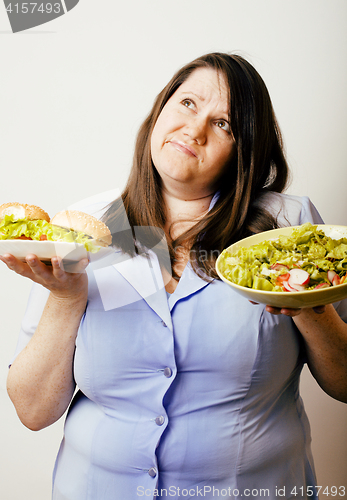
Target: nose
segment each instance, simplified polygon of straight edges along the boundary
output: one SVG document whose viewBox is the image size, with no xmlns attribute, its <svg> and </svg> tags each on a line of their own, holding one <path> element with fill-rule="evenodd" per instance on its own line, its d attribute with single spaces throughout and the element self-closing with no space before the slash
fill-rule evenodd
<svg viewBox="0 0 347 500">
<path fill-rule="evenodd" d="M 196 116 L 191 118 L 185 129 L 184 134 L 185 135 L 198 144 L 201 145 L 205 144 L 207 137 L 207 130 L 208 126 L 207 119 L 203 117 Z"/>
</svg>

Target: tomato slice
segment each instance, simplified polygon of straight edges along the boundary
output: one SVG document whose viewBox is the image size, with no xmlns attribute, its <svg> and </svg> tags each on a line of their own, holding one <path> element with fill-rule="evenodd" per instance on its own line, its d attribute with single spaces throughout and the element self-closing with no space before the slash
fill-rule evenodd
<svg viewBox="0 0 347 500">
<path fill-rule="evenodd" d="M 22 235 L 18 238 L 15 239 L 28 240 L 32 240 L 32 239 L 31 237 L 27 237 L 24 235 Z"/>
<path fill-rule="evenodd" d="M 290 278 L 290 274 L 289 273 L 285 273 L 285 274 L 280 275 L 276 278 L 279 282 L 283 282 L 288 280 Z"/>
<path fill-rule="evenodd" d="M 43 234 L 40 236 L 40 241 L 46 241 L 47 239 L 47 235 Z"/>
</svg>

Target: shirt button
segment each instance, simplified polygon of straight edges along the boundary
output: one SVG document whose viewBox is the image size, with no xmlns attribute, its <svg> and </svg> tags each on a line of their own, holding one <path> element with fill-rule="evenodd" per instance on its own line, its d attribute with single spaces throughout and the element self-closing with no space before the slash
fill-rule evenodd
<svg viewBox="0 0 347 500">
<path fill-rule="evenodd" d="M 163 372 L 165 376 L 165 377 L 170 378 L 172 375 L 172 371 L 170 367 L 166 367 Z"/>
<path fill-rule="evenodd" d="M 148 471 L 148 474 L 152 477 L 156 477 L 157 473 L 157 469 L 155 467 L 151 467 Z"/>
<path fill-rule="evenodd" d="M 156 425 L 157 424 L 159 426 L 163 425 L 164 424 L 165 418 L 165 417 L 161 415 L 155 418 Z"/>
<path fill-rule="evenodd" d="M 165 327 L 167 327 L 167 325 L 162 319 L 162 325 Z"/>
</svg>

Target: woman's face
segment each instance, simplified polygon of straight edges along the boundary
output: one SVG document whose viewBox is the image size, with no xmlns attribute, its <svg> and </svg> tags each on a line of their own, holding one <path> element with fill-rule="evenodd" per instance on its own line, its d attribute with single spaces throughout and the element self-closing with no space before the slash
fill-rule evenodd
<svg viewBox="0 0 347 500">
<path fill-rule="evenodd" d="M 177 90 L 167 102 L 158 118 L 153 130 L 151 138 L 151 150 L 153 163 L 161 178 L 164 189 L 176 196 L 186 199 L 195 199 L 210 195 L 214 192 L 219 180 L 234 152 L 235 144 L 229 122 L 229 90 L 224 75 L 211 68 L 197 68 Z"/>
</svg>

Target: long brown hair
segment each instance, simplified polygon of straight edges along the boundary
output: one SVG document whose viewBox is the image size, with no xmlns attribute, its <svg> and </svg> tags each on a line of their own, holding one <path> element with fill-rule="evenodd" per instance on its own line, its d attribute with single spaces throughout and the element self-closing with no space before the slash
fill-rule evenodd
<svg viewBox="0 0 347 500">
<path fill-rule="evenodd" d="M 175 240 L 167 239 L 171 262 L 173 266 L 177 249 L 183 246 L 190 248 L 190 260 L 195 271 L 203 277 L 217 277 L 214 268 L 215 260 L 223 248 L 248 235 L 277 227 L 276 219 L 263 209 L 258 208 L 254 202 L 266 191 L 283 192 L 288 178 L 288 168 L 284 155 L 282 138 L 275 116 L 268 91 L 261 77 L 251 64 L 239 55 L 231 55 L 223 53 L 211 53 L 198 58 L 178 71 L 167 85 L 157 97 L 150 113 L 140 128 L 137 138 L 132 169 L 125 189 L 121 197 L 110 205 L 103 218 L 113 234 L 113 243 L 129 253 L 133 253 L 135 235 L 139 245 L 155 247 L 162 237 L 162 229 L 165 224 L 165 209 L 161 193 L 159 176 L 152 162 L 150 144 L 152 131 L 160 113 L 168 100 L 196 68 L 212 68 L 224 75 L 230 90 L 230 123 L 236 146 L 236 152 L 219 183 L 218 199 L 213 208 L 187 231 Z M 141 237 L 139 229 L 134 235 L 134 227 L 145 227 Z"/>
</svg>

